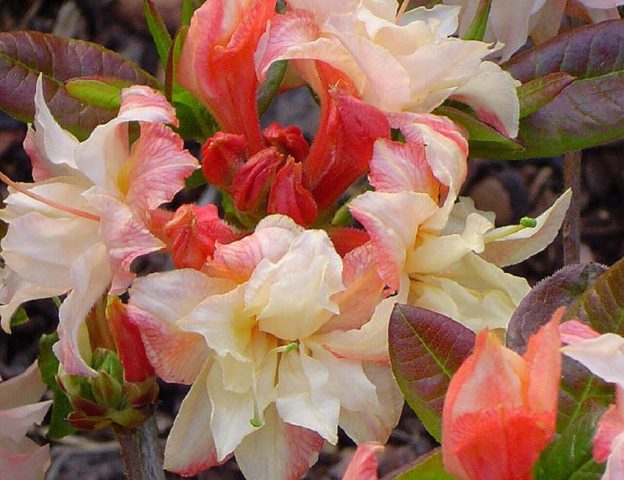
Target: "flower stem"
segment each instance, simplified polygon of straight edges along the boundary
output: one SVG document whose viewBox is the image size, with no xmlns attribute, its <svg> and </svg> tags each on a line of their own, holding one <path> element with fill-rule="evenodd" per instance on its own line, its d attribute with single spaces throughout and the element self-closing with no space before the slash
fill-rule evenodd
<svg viewBox="0 0 624 480">
<path fill-rule="evenodd" d="M 580 204 L 581 180 L 581 165 L 582 151 L 568 152 L 564 154 L 564 178 L 565 188 L 571 188 L 573 193 L 571 203 L 566 214 L 563 224 L 564 265 L 576 264 L 580 263 Z"/>
<path fill-rule="evenodd" d="M 123 460 L 125 476 L 127 480 L 165 480 L 164 472 L 162 466 L 163 461 L 162 456 L 162 452 L 159 446 L 155 417 L 151 416 L 148 420 L 143 423 L 139 428 L 128 430 L 124 432 L 117 432 L 116 436 L 121 446 L 121 455 Z"/>
</svg>

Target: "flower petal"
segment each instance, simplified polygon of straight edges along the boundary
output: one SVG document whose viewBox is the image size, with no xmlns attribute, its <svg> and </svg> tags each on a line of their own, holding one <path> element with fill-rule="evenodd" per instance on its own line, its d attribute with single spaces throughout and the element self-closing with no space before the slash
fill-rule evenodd
<svg viewBox="0 0 624 480">
<path fill-rule="evenodd" d="M 43 383 L 39 369 L 38 364 L 35 362 L 28 367 L 23 373 L 8 380 L 0 381 L 0 410 L 4 410 L 14 408 L 21 405 L 30 404 L 39 401 L 47 389 L 47 385 Z"/>
<path fill-rule="evenodd" d="M 270 406 L 265 413 L 265 423 L 259 430 L 245 437 L 236 450 L 236 461 L 247 480 L 298 480 L 307 472 L 310 466 L 316 462 L 323 443 L 323 438 L 314 431 L 284 422 L 277 413 L 274 406 Z"/>
<path fill-rule="evenodd" d="M 378 452 L 383 451 L 383 446 L 378 444 L 367 443 L 358 445 L 355 453 L 351 459 L 343 477 L 342 480 L 378 480 L 379 478 L 377 472 L 377 461 L 375 455 Z"/>
<path fill-rule="evenodd" d="M 182 403 L 179 411 L 167 440 L 164 455 L 164 468 L 184 476 L 191 476 L 203 470 L 219 464 L 210 423 L 212 411 L 211 402 L 209 397 L 207 380 L 209 371 L 211 367 L 210 363 L 205 363 L 202 369 Z"/>
</svg>

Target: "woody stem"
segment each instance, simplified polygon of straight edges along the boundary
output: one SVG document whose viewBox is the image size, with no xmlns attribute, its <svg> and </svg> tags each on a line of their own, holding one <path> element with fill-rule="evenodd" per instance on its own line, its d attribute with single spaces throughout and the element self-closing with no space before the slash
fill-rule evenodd
<svg viewBox="0 0 624 480">
<path fill-rule="evenodd" d="M 123 432 L 116 435 L 121 447 L 121 454 L 124 466 L 124 471 L 127 480 L 165 480 L 163 465 L 162 451 L 159 445 L 155 417 L 152 416 L 139 427 Z"/>
<path fill-rule="evenodd" d="M 580 202 L 579 200 L 581 188 L 581 167 L 582 151 L 568 152 L 564 154 L 564 178 L 565 188 L 572 188 L 572 199 L 564 220 L 563 225 L 564 265 L 576 264 L 580 262 Z"/>
</svg>

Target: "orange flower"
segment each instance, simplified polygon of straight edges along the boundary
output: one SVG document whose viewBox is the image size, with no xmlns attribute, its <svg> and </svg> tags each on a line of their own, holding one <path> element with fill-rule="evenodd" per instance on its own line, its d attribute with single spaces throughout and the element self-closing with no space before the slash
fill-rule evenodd
<svg viewBox="0 0 624 480">
<path fill-rule="evenodd" d="M 530 479 L 533 466 L 540 454 L 554 434 L 561 363 L 558 325 L 564 309 L 559 309 L 548 323 L 530 338 L 526 352 L 523 357 L 504 347 L 495 333 L 486 329 L 477 335 L 474 354 L 467 358 L 451 380 L 444 404 L 442 426 L 442 441 L 444 465 L 447 471 L 461 480 L 517 480 Z"/>
</svg>

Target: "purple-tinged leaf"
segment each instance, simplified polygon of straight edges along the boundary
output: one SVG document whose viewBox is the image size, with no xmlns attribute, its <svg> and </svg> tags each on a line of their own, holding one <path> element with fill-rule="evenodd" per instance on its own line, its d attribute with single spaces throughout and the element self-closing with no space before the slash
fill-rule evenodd
<svg viewBox="0 0 624 480">
<path fill-rule="evenodd" d="M 543 44 L 515 56 L 503 67 L 523 83 L 557 72 L 564 72 L 576 78 L 551 101 L 537 111 L 521 120 L 518 139 L 526 150 L 517 152 L 490 150 L 479 154 L 498 158 L 515 159 L 557 156 L 568 151 L 574 151 L 598 145 L 624 137 L 624 20 L 615 20 L 585 26 L 558 36 Z"/>
<path fill-rule="evenodd" d="M 540 327 L 546 324 L 557 309 L 562 306 L 570 307 L 578 300 L 589 286 L 605 271 L 606 267 L 597 263 L 566 266 L 553 275 L 539 282 L 522 301 L 515 311 L 508 326 L 506 341 L 507 346 L 520 354 L 524 353 L 529 337 L 538 331 Z"/>
<path fill-rule="evenodd" d="M 150 75 L 118 54 L 93 43 L 59 37 L 49 34 L 26 31 L 0 33 L 0 108 L 17 119 L 26 122 L 32 122 L 35 113 L 34 100 L 36 80 L 41 72 L 43 76 L 44 95 L 52 113 L 62 126 L 81 138 L 85 137 L 99 124 L 106 122 L 114 116 L 114 111 L 86 105 L 70 95 L 66 90 L 65 81 L 73 78 L 94 76 L 115 77 L 125 80 L 133 84 L 142 84 L 157 88 L 159 83 Z"/>
<path fill-rule="evenodd" d="M 576 318 L 588 324 L 599 333 L 615 333 L 624 336 L 624 259 L 621 259 L 609 268 L 601 275 L 596 280 L 583 294 L 581 298 L 571 307 L 566 318 Z"/>
<path fill-rule="evenodd" d="M 441 417 L 445 395 L 451 377 L 472 351 L 476 334 L 459 323 L 443 315 L 417 307 L 397 304 L 392 313 L 389 326 L 389 352 L 393 371 L 398 384 L 408 404 L 418 416 L 431 435 L 439 441 L 441 437 Z"/>
<path fill-rule="evenodd" d="M 518 87 L 517 92 L 519 98 L 520 108 L 520 118 L 523 118 L 539 110 L 555 98 L 561 91 L 575 80 L 575 77 L 565 72 L 554 72 L 542 77 L 536 78 Z"/>
</svg>

